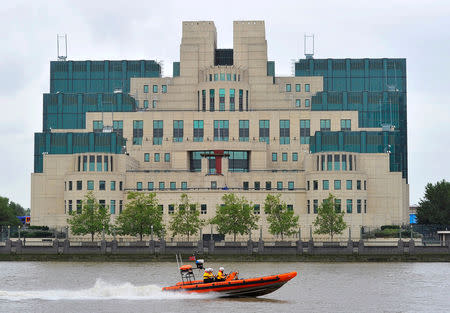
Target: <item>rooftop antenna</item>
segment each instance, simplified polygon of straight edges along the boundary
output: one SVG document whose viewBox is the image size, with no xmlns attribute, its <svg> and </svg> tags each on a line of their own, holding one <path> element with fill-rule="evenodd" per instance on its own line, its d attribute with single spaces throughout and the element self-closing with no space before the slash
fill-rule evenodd
<svg viewBox="0 0 450 313">
<path fill-rule="evenodd" d="M 57 35 L 57 51 L 58 61 L 66 61 L 67 57 L 67 34 L 62 35 L 58 34 Z"/>
<path fill-rule="evenodd" d="M 304 34 L 304 54 L 307 60 L 313 58 L 314 54 L 314 34 Z"/>
</svg>

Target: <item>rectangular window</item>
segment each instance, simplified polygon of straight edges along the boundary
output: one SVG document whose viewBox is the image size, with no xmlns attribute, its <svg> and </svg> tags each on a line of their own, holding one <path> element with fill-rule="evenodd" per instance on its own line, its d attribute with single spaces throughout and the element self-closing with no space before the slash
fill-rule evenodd
<svg viewBox="0 0 450 313">
<path fill-rule="evenodd" d="M 364 200 L 364 213 L 367 213 L 367 200 Z"/>
<path fill-rule="evenodd" d="M 353 170 L 353 166 L 352 159 L 353 161 L 352 155 L 349 155 L 349 171 L 352 171 Z"/>
<path fill-rule="evenodd" d="M 320 131 L 330 131 L 331 129 L 330 124 L 331 126 L 331 122 L 330 119 L 321 119 L 320 122 Z"/>
<path fill-rule="evenodd" d="M 110 212 L 111 214 L 115 214 L 116 210 L 116 200 L 110 200 Z"/>
<path fill-rule="evenodd" d="M 215 190 L 216 188 L 217 190 L 217 182 L 215 181 L 211 181 L 211 189 Z"/>
<path fill-rule="evenodd" d="M 357 213 L 359 213 L 360 215 L 361 211 L 362 203 L 361 199 L 357 199 Z"/>
<path fill-rule="evenodd" d="M 155 153 L 154 156 L 154 161 L 156 162 L 160 162 L 160 153 Z"/>
<path fill-rule="evenodd" d="M 321 170 L 323 171 L 325 170 L 325 166 L 326 162 L 325 159 L 325 155 L 321 155 Z"/>
<path fill-rule="evenodd" d="M 352 199 L 348 199 L 346 200 L 347 206 L 347 213 L 352 213 Z"/>
<path fill-rule="evenodd" d="M 219 89 L 219 111 L 225 111 L 225 89 L 221 89 L 223 88 Z"/>
<path fill-rule="evenodd" d="M 100 172 L 102 171 L 102 157 L 103 156 L 99 155 L 97 157 L 97 171 Z"/>
<path fill-rule="evenodd" d="M 76 206 L 77 214 L 81 214 L 82 212 L 82 200 L 76 200 Z"/>
<path fill-rule="evenodd" d="M 298 160 L 298 153 L 297 152 L 293 152 L 292 155 L 292 160 L 293 162 L 297 162 Z"/>
<path fill-rule="evenodd" d="M 231 74 L 229 73 L 225 74 L 227 75 L 227 81 L 231 81 Z"/>
<path fill-rule="evenodd" d="M 230 89 L 229 92 L 229 110 L 231 111 L 235 111 L 235 89 Z"/>
<path fill-rule="evenodd" d="M 228 141 L 229 139 L 229 121 L 227 120 L 214 120 L 214 141 Z"/>
<path fill-rule="evenodd" d="M 80 181 L 77 181 L 76 186 L 77 188 L 75 189 L 80 190 L 82 190 L 82 181 L 78 180 Z"/>
<path fill-rule="evenodd" d="M 335 171 L 339 171 L 340 169 L 340 155 L 334 155 L 334 169 Z"/>
<path fill-rule="evenodd" d="M 162 85 L 162 93 L 167 93 L 167 85 Z"/>
<path fill-rule="evenodd" d="M 119 183 L 119 190 L 122 191 L 123 189 L 123 183 L 121 180 Z"/>
<path fill-rule="evenodd" d="M 169 204 L 168 209 L 168 214 L 174 214 L 174 205 L 173 204 Z"/>
<path fill-rule="evenodd" d="M 218 79 L 218 74 L 214 74 L 214 81 L 217 81 Z"/>
<path fill-rule="evenodd" d="M 148 93 L 149 91 L 149 86 L 148 85 L 144 85 L 143 87 L 143 91 L 144 93 Z"/>
<path fill-rule="evenodd" d="M 208 90 L 210 91 L 210 111 L 213 112 L 215 111 L 215 90 L 213 89 Z M 217 75 L 216 73 L 215 75 Z"/>
<path fill-rule="evenodd" d="M 153 93 L 158 93 L 158 85 L 153 85 Z"/>
<path fill-rule="evenodd" d="M 367 190 L 367 184 L 365 179 L 364 182 L 364 190 Z"/>
<path fill-rule="evenodd" d="M 260 190 L 260 182 L 256 182 L 258 181 L 254 182 L 254 190 Z"/>
<path fill-rule="evenodd" d="M 294 190 L 294 181 L 289 181 L 288 184 L 288 190 Z"/>
<path fill-rule="evenodd" d="M 310 214 L 310 200 L 307 200 L 307 214 Z"/>
<path fill-rule="evenodd" d="M 156 108 L 157 106 L 157 100 L 152 100 L 152 108 Z"/>
<path fill-rule="evenodd" d="M 260 206 L 259 204 L 255 204 L 253 207 L 253 213 L 259 215 L 260 213 Z"/>
<path fill-rule="evenodd" d="M 238 98 L 239 103 L 238 101 L 239 107 L 239 111 L 241 111 L 242 113 L 243 109 L 243 90 L 241 89 L 239 89 L 239 100 Z"/>
<path fill-rule="evenodd" d="M 313 180 L 313 190 L 318 190 L 318 181 L 317 180 Z"/>
<path fill-rule="evenodd" d="M 291 84 L 286 84 L 285 87 L 285 91 L 287 92 L 291 92 Z"/>
<path fill-rule="evenodd" d="M 111 191 L 115 191 L 116 189 L 116 181 L 111 181 L 110 184 L 110 189 Z"/>
<path fill-rule="evenodd" d="M 89 171 L 95 171 L 95 157 L 94 155 L 90 155 L 89 158 Z"/>
<path fill-rule="evenodd" d="M 122 212 L 123 206 L 123 200 L 119 200 L 119 214 L 123 213 Z"/>
<path fill-rule="evenodd" d="M 137 186 L 136 187 L 138 191 L 141 191 L 143 187 L 143 186 L 142 182 L 137 182 Z"/>
<path fill-rule="evenodd" d="M 170 153 L 165 153 L 164 156 L 164 161 L 166 162 L 170 162 Z"/>
<path fill-rule="evenodd" d="M 183 181 L 182 183 L 181 181 L 181 189 L 183 190 L 187 190 L 187 182 Z"/>
<path fill-rule="evenodd" d="M 159 190 L 164 190 L 165 188 L 165 183 L 163 182 L 159 182 Z"/>
<path fill-rule="evenodd" d="M 310 99 L 305 99 L 304 104 L 305 102 L 305 107 L 310 107 Z"/>
<path fill-rule="evenodd" d="M 270 121 L 268 120 L 259 120 L 259 140 L 260 142 L 264 141 L 268 144 L 269 143 L 270 129 Z"/>
<path fill-rule="evenodd" d="M 342 155 L 342 170 L 345 171 L 347 170 L 347 155 Z"/>
<path fill-rule="evenodd" d="M 334 180 L 334 190 L 341 190 L 341 180 Z"/>
<path fill-rule="evenodd" d="M 246 111 L 250 110 L 248 109 L 249 99 L 249 92 L 250 91 L 246 90 Z"/>
<path fill-rule="evenodd" d="M 314 214 L 317 214 L 318 212 L 318 201 L 319 200 L 315 199 L 313 201 L 313 210 Z"/>
<path fill-rule="evenodd" d="M 351 131 L 351 120 L 349 119 L 341 119 L 341 131 Z"/>
<path fill-rule="evenodd" d="M 278 181 L 277 184 L 277 190 L 283 190 L 283 182 L 282 181 Z"/>
<path fill-rule="evenodd" d="M 283 162 L 287 162 L 288 160 L 288 156 L 287 152 L 283 152 L 282 155 L 282 160 Z"/>
<path fill-rule="evenodd" d="M 144 156 L 144 162 L 150 162 L 150 154 L 149 153 L 145 153 Z"/>
<path fill-rule="evenodd" d="M 307 184 L 307 190 L 310 190 L 310 182 L 308 179 Z"/>
<path fill-rule="evenodd" d="M 265 184 L 265 189 L 267 190 L 271 190 L 271 182 L 270 181 L 266 181 Z"/>
<path fill-rule="evenodd" d="M 72 209 L 73 211 L 72 204 L 72 200 L 68 200 L 68 206 L 69 214 L 72 214 Z"/>
<path fill-rule="evenodd" d="M 183 120 L 174 120 L 173 123 L 173 141 L 176 142 L 181 142 L 183 141 L 184 131 L 184 124 Z"/>
<path fill-rule="evenodd" d="M 239 120 L 239 141 L 249 142 L 249 120 Z"/>
<path fill-rule="evenodd" d="M 329 180 L 323 180 L 323 190 L 329 190 Z"/>
<path fill-rule="evenodd" d="M 335 199 L 335 211 L 338 213 L 340 213 L 342 209 L 341 206 L 341 199 Z"/>
<path fill-rule="evenodd" d="M 154 190 L 154 182 L 148 182 L 148 188 L 146 188 L 150 191 Z"/>
<path fill-rule="evenodd" d="M 87 190 L 94 190 L 94 181 L 92 180 L 88 180 L 87 183 Z"/>
<path fill-rule="evenodd" d="M 300 144 L 309 144 L 310 142 L 310 120 L 300 120 Z"/>
<path fill-rule="evenodd" d="M 83 156 L 83 171 L 87 171 L 87 156 Z"/>
<path fill-rule="evenodd" d="M 223 81 L 225 80 L 225 73 L 220 73 L 220 80 Z"/>
<path fill-rule="evenodd" d="M 348 190 L 352 190 L 352 180 L 346 180 L 346 189 Z"/>
<path fill-rule="evenodd" d="M 330 171 L 332 170 L 333 166 L 333 157 L 330 153 L 328 156 L 327 154 L 327 170 Z"/>
<path fill-rule="evenodd" d="M 357 180 L 357 190 L 361 190 L 361 180 Z"/>
<path fill-rule="evenodd" d="M 149 101 L 148 100 L 144 100 L 144 108 L 148 108 L 149 106 Z"/>
<path fill-rule="evenodd" d="M 141 120 L 134 120 L 133 123 L 133 145 L 142 145 L 143 131 L 143 121 Z"/>
<path fill-rule="evenodd" d="M 293 212 L 294 208 L 293 210 L 293 205 L 292 204 L 288 204 L 287 207 L 287 211 L 289 212 Z"/>
<path fill-rule="evenodd" d="M 176 190 L 176 182 L 170 182 L 170 190 Z"/>
<path fill-rule="evenodd" d="M 305 92 L 310 92 L 310 84 L 305 84 Z"/>
<path fill-rule="evenodd" d="M 204 121 L 202 120 L 194 120 L 194 125 L 193 134 L 194 142 L 203 142 L 204 132 Z"/>
<path fill-rule="evenodd" d="M 243 184 L 243 190 L 248 190 L 249 188 L 249 182 L 248 181 L 244 181 Z"/>
<path fill-rule="evenodd" d="M 296 88 L 296 92 L 300 92 L 301 90 L 301 85 L 300 84 L 296 84 L 295 86 Z"/>
<path fill-rule="evenodd" d="M 295 102 L 295 106 L 299 108 L 300 106 L 301 108 L 301 99 L 296 99 Z"/>
<path fill-rule="evenodd" d="M 280 144 L 289 144 L 290 142 L 290 120 L 280 120 Z"/>
<path fill-rule="evenodd" d="M 202 90 L 202 111 L 205 112 L 206 110 L 206 90 Z"/>
<path fill-rule="evenodd" d="M 103 121 L 99 120 L 94 120 L 93 123 L 93 132 L 96 133 L 101 133 L 103 130 Z"/>
<path fill-rule="evenodd" d="M 207 214 L 207 204 L 201 204 L 200 209 L 200 214 Z"/>
<path fill-rule="evenodd" d="M 273 152 L 275 153 L 272 153 L 272 162 L 277 162 L 277 153 Z"/>
<path fill-rule="evenodd" d="M 99 203 L 100 207 L 105 208 L 106 206 L 106 201 L 104 200 L 99 200 Z"/>
<path fill-rule="evenodd" d="M 113 131 L 117 133 L 118 135 L 122 137 L 123 135 L 123 120 L 114 120 L 113 123 Z"/>
<path fill-rule="evenodd" d="M 161 120 L 154 120 L 153 123 L 153 145 L 162 145 L 163 135 L 163 121 Z"/>
</svg>

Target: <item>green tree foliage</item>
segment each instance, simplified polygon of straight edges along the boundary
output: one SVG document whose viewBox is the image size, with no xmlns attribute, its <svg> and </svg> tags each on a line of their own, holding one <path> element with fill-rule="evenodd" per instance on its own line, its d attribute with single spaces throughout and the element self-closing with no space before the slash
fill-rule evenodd
<svg viewBox="0 0 450 313">
<path fill-rule="evenodd" d="M 204 224 L 204 220 L 200 219 L 200 213 L 198 209 L 198 203 L 191 203 L 187 194 L 183 193 L 181 196 L 180 202 L 177 206 L 177 210 L 176 214 L 172 217 L 169 228 L 173 236 L 180 235 L 186 235 L 188 242 L 191 235 L 195 235 Z"/>
<path fill-rule="evenodd" d="M 21 224 L 20 223 L 16 216 L 21 215 L 23 214 L 17 214 L 16 209 L 16 204 L 13 202 L 9 202 L 9 199 L 5 197 L 0 197 L 0 225 L 9 225 L 13 226 Z"/>
<path fill-rule="evenodd" d="M 298 225 L 299 216 L 295 216 L 293 211 L 289 211 L 287 208 L 287 204 L 280 199 L 281 195 L 274 195 L 268 194 L 265 200 L 264 207 L 265 214 L 267 215 L 267 220 L 269 224 L 269 232 L 273 235 L 280 235 L 282 240 L 284 239 L 284 236 L 288 236 L 292 235 L 297 232 L 299 224 Z"/>
<path fill-rule="evenodd" d="M 420 200 L 419 205 L 417 209 L 417 219 L 419 224 L 433 224 L 450 225 L 450 182 L 443 180 L 434 185 L 430 183 L 426 184 L 424 199 Z"/>
<path fill-rule="evenodd" d="M 210 220 L 211 224 L 217 225 L 219 233 L 224 234 L 234 234 L 234 241 L 236 241 L 236 235 L 239 234 L 243 235 L 248 234 L 250 230 L 257 229 L 257 222 L 260 217 L 254 214 L 252 205 L 243 197 L 239 197 L 231 193 L 230 194 L 226 194 L 222 197 L 223 205 L 218 205 L 217 208 L 215 217 Z"/>
<path fill-rule="evenodd" d="M 329 234 L 332 240 L 335 234 L 342 234 L 345 229 L 347 228 L 347 224 L 343 221 L 344 212 L 339 212 L 335 200 L 335 198 L 331 193 L 328 198 L 324 200 L 318 208 L 318 213 L 316 218 L 313 224 L 316 228 L 314 232 L 317 234 Z"/>
<path fill-rule="evenodd" d="M 160 237 L 164 234 L 163 213 L 159 207 L 159 203 L 156 197 L 156 193 L 151 193 L 147 194 L 136 192 L 129 192 L 127 198 L 130 201 L 126 204 L 124 209 L 117 219 L 117 225 L 121 234 L 135 236 L 139 235 L 141 242 L 143 235 L 150 235 L 152 231 L 152 225 L 153 227 L 153 233 Z"/>
<path fill-rule="evenodd" d="M 72 233 L 76 235 L 81 235 L 90 234 L 92 242 L 94 239 L 94 235 L 97 233 L 101 233 L 104 231 L 109 234 L 110 224 L 110 214 L 107 207 L 101 206 L 91 191 L 85 197 L 82 204 L 82 211 L 80 215 L 74 212 L 71 213 L 71 217 L 67 221 L 70 226 Z"/>
</svg>

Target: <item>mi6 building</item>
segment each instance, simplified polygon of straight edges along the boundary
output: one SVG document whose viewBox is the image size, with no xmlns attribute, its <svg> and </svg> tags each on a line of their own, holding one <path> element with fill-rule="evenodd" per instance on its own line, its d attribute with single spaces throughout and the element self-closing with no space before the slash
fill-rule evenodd
<svg viewBox="0 0 450 313">
<path fill-rule="evenodd" d="M 31 202 L 32 224 L 63 228 L 71 211 L 81 211 L 82 201 L 87 192 L 92 191 L 101 204 L 108 206 L 113 220 L 124 210 L 128 191 L 155 192 L 164 212 L 164 219 L 168 222 L 182 193 L 186 193 L 198 205 L 203 218 L 212 218 L 225 193 L 236 193 L 252 202 L 265 238 L 274 238 L 268 233 L 263 204 L 267 194 L 280 194 L 283 201 L 299 216 L 302 237 L 310 237 L 309 230 L 317 215 L 317 208 L 330 193 L 336 197 L 341 210 L 345 212 L 345 220 L 357 238 L 360 227 L 407 223 L 409 201 L 407 141 L 406 59 L 316 59 L 310 56 L 295 62 L 295 76 L 281 77 L 275 75 L 275 63 L 267 58 L 267 45 L 264 21 L 234 21 L 233 26 L 233 49 L 218 49 L 216 27 L 212 21 L 183 22 L 179 62 L 173 62 L 173 77 L 162 77 L 160 64 L 150 60 L 122 61 L 55 61 L 50 63 L 50 92 L 43 95 L 43 131 L 35 134 L 34 167 L 31 182 Z M 210 226 L 205 226 L 203 234 L 210 233 Z"/>
</svg>

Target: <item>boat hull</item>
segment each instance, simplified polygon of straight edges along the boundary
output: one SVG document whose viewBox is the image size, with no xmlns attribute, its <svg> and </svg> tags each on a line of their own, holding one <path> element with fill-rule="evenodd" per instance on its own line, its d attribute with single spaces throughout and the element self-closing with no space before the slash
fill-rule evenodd
<svg viewBox="0 0 450 313">
<path fill-rule="evenodd" d="M 192 283 L 179 283 L 173 286 L 163 288 L 163 291 L 185 292 L 192 293 L 216 293 L 222 297 L 256 297 L 271 293 L 283 286 L 286 283 L 297 275 L 297 272 L 286 273 L 277 275 L 273 275 L 256 278 L 244 279 L 240 279 L 228 281 L 208 283 L 205 283 L 197 281 Z"/>
</svg>

